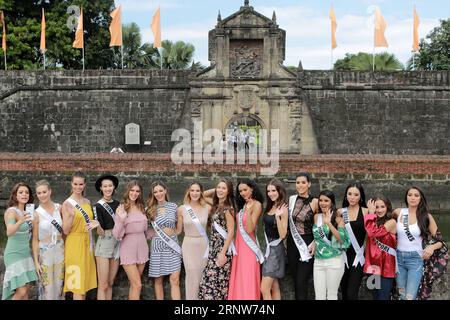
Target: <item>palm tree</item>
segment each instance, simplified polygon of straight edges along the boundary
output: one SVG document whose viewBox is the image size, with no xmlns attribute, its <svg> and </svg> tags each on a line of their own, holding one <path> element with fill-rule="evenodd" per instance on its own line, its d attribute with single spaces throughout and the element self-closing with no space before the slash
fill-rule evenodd
<svg viewBox="0 0 450 320">
<path fill-rule="evenodd" d="M 357 54 L 346 54 L 346 57 L 343 59 L 337 60 L 334 66 L 334 70 L 373 70 L 373 55 L 371 54 L 361 52 Z M 392 54 L 386 52 L 382 52 L 384 53 L 375 54 L 375 70 L 384 71 L 403 70 L 404 68 L 401 62 Z"/>
<path fill-rule="evenodd" d="M 162 43 L 162 47 L 161 51 L 155 51 L 152 57 L 153 63 L 160 67 L 161 67 L 161 55 L 162 57 L 162 69 L 186 69 L 191 68 L 193 62 L 192 60 L 195 48 L 192 44 L 181 41 L 173 42 L 169 40 L 163 40 Z"/>
</svg>

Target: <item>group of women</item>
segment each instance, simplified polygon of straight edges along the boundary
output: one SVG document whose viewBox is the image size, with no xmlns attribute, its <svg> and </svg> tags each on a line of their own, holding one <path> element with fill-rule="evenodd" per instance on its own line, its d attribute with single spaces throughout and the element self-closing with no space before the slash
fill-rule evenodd
<svg viewBox="0 0 450 320">
<path fill-rule="evenodd" d="M 5 270 L 2 299 L 27 299 L 31 282 L 38 281 L 39 299 L 52 300 L 62 299 L 68 291 L 78 300 L 85 299 L 88 290 L 97 288 L 97 300 L 112 300 L 114 279 L 121 264 L 129 280 L 129 299 L 140 300 L 144 267 L 149 261 L 148 276 L 154 279 L 155 299 L 164 299 L 163 278 L 169 276 L 171 299 L 181 299 L 180 276 L 182 264 L 185 270 L 185 298 L 189 300 L 263 300 L 281 299 L 280 281 L 289 269 L 294 278 L 296 299 L 307 299 L 311 278 L 314 284 L 315 299 L 337 300 L 339 286 L 344 300 L 358 299 L 363 273 L 369 274 L 374 299 L 390 299 L 395 280 L 400 299 L 428 299 L 433 281 L 445 270 L 448 257 L 445 243 L 429 210 L 423 191 L 416 187 L 409 188 L 404 196 L 407 207 L 393 210 L 390 200 L 382 196 L 372 198 L 366 203 L 364 189 L 358 181 L 347 186 L 341 208 L 337 209 L 335 195 L 329 190 L 322 190 L 317 198 L 310 195 L 311 181 L 309 174 L 301 172 L 296 178 L 296 194 L 289 197 L 281 181 L 273 178 L 267 185 L 265 198 L 253 180 L 238 181 L 235 193 L 231 181 L 222 178 L 214 189 L 204 190 L 201 183 L 193 182 L 187 187 L 182 206 L 170 202 L 167 186 L 159 180 L 151 184 L 148 197 L 144 201 L 143 188 L 137 181 L 129 181 L 119 202 L 113 198 L 119 182 L 114 175 L 104 175 L 97 179 L 94 187 L 103 197 L 93 205 L 84 196 L 86 177 L 78 171 L 72 176 L 70 196 L 60 205 L 51 201 L 51 188 L 46 180 L 37 181 L 35 190 L 39 201 L 38 209 L 29 211 L 28 204 L 34 204 L 33 192 L 27 184 L 19 183 L 14 186 L 4 215 L 8 239 L 4 254 Z M 266 250 L 262 252 L 257 236 L 260 219 L 262 223 Z M 181 246 L 177 236 L 184 233 Z M 95 228 L 98 236 L 96 242 L 93 233 Z"/>
</svg>

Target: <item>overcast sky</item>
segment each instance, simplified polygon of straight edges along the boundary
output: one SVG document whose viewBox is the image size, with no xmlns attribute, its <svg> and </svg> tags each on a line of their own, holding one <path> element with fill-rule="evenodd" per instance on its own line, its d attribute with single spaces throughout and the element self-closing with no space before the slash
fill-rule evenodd
<svg viewBox="0 0 450 320">
<path fill-rule="evenodd" d="M 329 69 L 331 64 L 329 9 L 332 2 L 337 20 L 337 41 L 338 45 L 333 54 L 334 60 L 344 57 L 345 53 L 373 52 L 373 16 L 374 6 L 378 6 L 387 23 L 386 36 L 389 48 L 376 48 L 376 52 L 386 51 L 395 54 L 404 65 L 411 55 L 413 27 L 413 9 L 415 5 L 420 18 L 419 35 L 422 39 L 435 27 L 439 25 L 439 20 L 450 18 L 450 0 L 296 0 L 249 0 L 254 9 L 270 18 L 275 10 L 279 27 L 286 30 L 286 59 L 284 64 L 297 66 L 300 59 L 305 69 Z M 140 27 L 144 42 L 153 42 L 153 36 L 150 27 L 152 17 L 158 5 L 161 6 L 162 39 L 179 40 L 192 43 L 196 49 L 194 59 L 209 67 L 208 54 L 208 31 L 214 28 L 219 9 L 223 18 L 235 13 L 244 4 L 244 0 L 225 0 L 221 1 L 207 0 L 115 0 L 116 5 L 122 4 L 123 12 L 123 23 L 136 22 Z"/>
</svg>

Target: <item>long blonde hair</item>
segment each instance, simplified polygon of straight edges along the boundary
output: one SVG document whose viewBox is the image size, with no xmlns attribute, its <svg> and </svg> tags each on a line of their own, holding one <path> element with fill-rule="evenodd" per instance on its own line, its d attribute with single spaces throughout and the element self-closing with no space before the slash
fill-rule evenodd
<svg viewBox="0 0 450 320">
<path fill-rule="evenodd" d="M 167 203 L 169 200 L 168 189 L 166 185 L 161 181 L 156 181 L 151 184 L 151 185 L 149 193 L 147 200 L 147 206 L 146 213 L 148 218 L 152 221 L 154 221 L 156 217 L 157 211 L 157 206 L 158 202 L 154 194 L 154 191 L 155 187 L 160 186 L 166 191 L 165 199 Z"/>
<path fill-rule="evenodd" d="M 144 213 L 144 208 L 143 193 L 143 189 L 139 182 L 135 180 L 131 180 L 127 185 L 123 194 L 121 203 L 124 205 L 124 209 L 128 212 L 128 211 L 131 207 L 131 202 L 129 198 L 129 194 L 132 188 L 136 186 L 138 186 L 140 190 L 140 193 L 138 198 L 136 199 L 135 204 L 138 208 L 140 211 Z"/>
<path fill-rule="evenodd" d="M 194 181 L 190 183 L 190 184 L 186 189 L 183 201 L 184 204 L 190 204 L 192 200 L 191 201 L 190 194 L 190 188 L 194 185 L 198 185 L 200 188 L 201 193 L 200 196 L 199 202 L 201 206 L 205 206 L 207 203 L 206 199 L 204 197 L 204 193 L 203 195 L 204 189 L 201 183 L 196 181 Z"/>
</svg>

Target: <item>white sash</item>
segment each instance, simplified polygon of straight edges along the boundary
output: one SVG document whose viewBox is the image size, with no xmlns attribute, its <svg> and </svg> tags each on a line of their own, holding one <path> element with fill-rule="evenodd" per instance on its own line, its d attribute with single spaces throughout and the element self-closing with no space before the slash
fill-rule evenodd
<svg viewBox="0 0 450 320">
<path fill-rule="evenodd" d="M 115 214 L 113 210 L 105 200 L 101 199 L 96 203 L 99 203 L 110 215 L 114 220 L 114 218 Z"/>
<path fill-rule="evenodd" d="M 190 217 L 201 236 L 205 239 L 207 247 L 206 248 L 203 258 L 208 258 L 209 250 L 209 240 L 206 233 L 205 229 L 203 228 L 199 219 L 196 215 L 192 208 L 188 205 L 184 205 L 185 208 Z"/>
<path fill-rule="evenodd" d="M 181 255 L 182 251 L 182 250 L 178 243 L 175 241 L 163 231 L 155 221 L 151 221 L 151 223 L 154 229 L 163 242 L 171 248 L 176 252 Z"/>
<path fill-rule="evenodd" d="M 328 238 L 323 229 L 323 222 L 322 218 L 323 214 L 318 214 L 317 226 L 318 228 L 319 235 L 323 240 L 325 242 L 331 247 L 332 245 L 331 241 Z"/>
<path fill-rule="evenodd" d="M 412 242 L 416 239 L 415 238 L 411 233 L 409 229 L 409 213 L 407 208 L 402 208 L 401 211 L 403 226 L 406 235 L 410 242 Z"/>
<path fill-rule="evenodd" d="M 238 226 L 244 241 L 251 250 L 255 253 L 257 261 L 261 264 L 263 263 L 265 259 L 263 254 L 256 242 L 254 241 L 246 231 L 243 225 L 243 216 L 244 208 L 239 211 L 238 216 Z"/>
<path fill-rule="evenodd" d="M 84 219 L 86 224 L 88 224 L 90 223 L 90 219 L 87 212 L 73 199 L 69 197 L 68 199 L 67 199 L 69 203 L 79 211 L 82 215 Z M 92 230 L 89 230 L 90 248 L 91 253 L 93 250 L 93 243 L 94 243 L 93 239 Z"/>
<path fill-rule="evenodd" d="M 56 229 L 60 234 L 63 234 L 63 230 L 61 225 L 42 207 L 40 206 L 35 210 L 46 219 L 51 222 L 51 223 Z M 53 245 L 56 244 L 57 240 L 57 234 L 56 232 L 52 232 L 52 238 L 51 242 Z M 55 211 L 59 209 L 59 208 L 58 204 L 55 204 Z"/>
<path fill-rule="evenodd" d="M 30 240 L 32 236 L 32 232 L 33 226 L 31 221 L 24 221 L 27 223 L 28 227 L 29 240 Z M 12 207 L 20 217 L 23 217 L 23 212 L 19 209 L 15 207 Z"/>
<path fill-rule="evenodd" d="M 226 240 L 227 236 L 228 235 L 226 230 L 215 221 L 214 220 L 213 225 L 221 237 L 225 240 Z M 235 256 L 237 253 L 233 240 L 232 240 L 227 251 L 227 252 L 230 256 L 231 254 Z"/>
<path fill-rule="evenodd" d="M 297 195 L 294 195 L 289 198 L 289 213 L 288 211 L 289 223 L 290 231 L 295 244 L 299 252 L 301 261 L 305 262 L 311 259 L 312 257 L 306 244 L 295 226 L 293 219 L 293 210 L 295 206 Z"/>
<path fill-rule="evenodd" d="M 350 222 L 348 214 L 348 208 L 342 208 L 342 214 L 344 221 L 346 230 L 347 230 L 353 248 L 354 248 L 356 255 L 354 260 L 352 266 L 357 267 L 360 263 L 362 267 L 363 266 L 365 262 L 364 252 L 365 248 L 365 247 L 364 243 L 362 247 L 360 247 L 358 241 L 357 241 L 350 224 Z M 348 269 L 349 268 L 348 264 L 348 260 L 346 257 L 345 262 L 345 263 Z"/>
<path fill-rule="evenodd" d="M 379 249 L 393 256 L 394 256 L 395 260 L 396 274 L 398 271 L 398 267 L 396 254 L 396 250 L 393 248 L 389 246 L 384 244 L 381 242 L 376 238 L 374 238 L 375 241 Z"/>
</svg>

